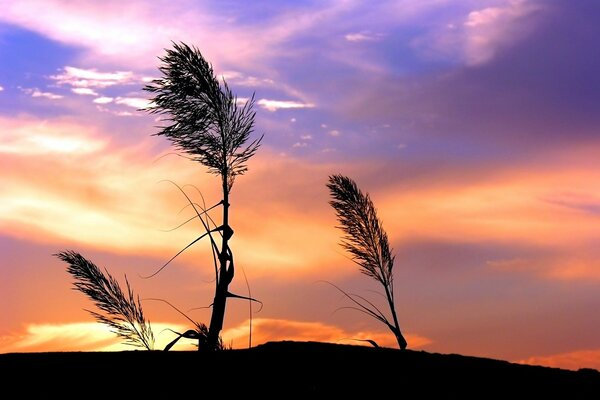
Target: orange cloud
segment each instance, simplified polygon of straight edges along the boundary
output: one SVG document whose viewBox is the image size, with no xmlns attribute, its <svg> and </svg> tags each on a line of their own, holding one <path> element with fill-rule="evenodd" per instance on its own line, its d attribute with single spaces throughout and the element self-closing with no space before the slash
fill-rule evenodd
<svg viewBox="0 0 600 400">
<path fill-rule="evenodd" d="M 59 121 L 50 122 L 42 120 L 30 119 L 21 120 L 15 119 L 0 118 L 0 131 L 2 131 L 2 141 L 0 145 L 0 154 L 38 155 L 53 154 L 89 154 L 102 150 L 107 144 L 107 140 L 101 137 L 94 128 L 86 128 L 87 135 L 83 136 L 79 133 L 80 126 L 74 123 Z"/>
<path fill-rule="evenodd" d="M 353 344 L 369 346 L 371 344 L 359 340 L 369 339 L 373 340 L 383 347 L 398 347 L 395 338 L 391 333 L 383 331 L 347 330 L 340 327 L 319 322 L 300 321 L 281 319 L 257 318 L 252 321 L 252 346 L 271 341 L 291 340 L 298 341 L 314 341 Z M 246 321 L 236 327 L 225 330 L 222 335 L 225 343 L 232 343 L 234 348 L 243 348 L 248 346 L 249 321 Z M 431 343 L 430 339 L 414 334 L 406 334 L 406 338 L 411 348 L 421 348 Z"/>
<path fill-rule="evenodd" d="M 598 156 L 598 149 L 588 150 L 575 149 L 556 158 L 556 164 L 520 166 L 518 170 L 510 168 L 490 176 L 468 177 L 465 181 L 451 175 L 431 183 L 418 181 L 410 188 L 407 184 L 387 186 L 378 192 L 371 193 L 392 241 L 399 242 L 414 240 L 495 244 L 537 249 L 540 256 L 533 258 L 528 255 L 518 256 L 509 260 L 490 260 L 489 265 L 518 268 L 533 271 L 547 277 L 561 279 L 598 279 L 600 275 L 598 260 L 600 256 L 593 245 L 600 237 L 600 189 L 588 183 L 600 180 L 600 171 L 596 168 L 589 168 L 590 159 Z"/>
<path fill-rule="evenodd" d="M 317 271 L 324 280 L 340 273 L 338 266 L 349 262 L 338 245 L 340 237 L 325 185 L 329 174 L 342 171 L 356 178 L 363 189 L 370 192 L 392 242 L 415 240 L 506 244 L 549 249 L 546 256 L 526 260 L 518 266 L 552 278 L 563 279 L 598 278 L 597 255 L 588 247 L 600 238 L 600 190 L 587 183 L 600 180 L 600 173 L 587 165 L 598 151 L 576 149 L 567 155 L 562 155 L 552 167 L 532 165 L 526 169 L 508 169 L 489 177 L 482 174 L 459 179 L 445 172 L 445 179 L 430 179 L 415 183 L 408 189 L 405 183 L 370 187 L 369 182 L 358 179 L 366 174 L 374 174 L 379 167 L 357 163 L 344 169 L 337 163 L 313 163 L 277 154 L 265 146 L 250 163 L 250 172 L 237 180 L 232 193 L 231 217 L 235 234 L 231 243 L 238 261 L 253 271 L 255 277 L 271 273 L 290 278 Z M 174 227 L 194 215 L 190 206 L 178 214 L 186 204 L 185 198 L 171 184 L 156 184 L 162 179 L 170 179 L 180 184 L 193 183 L 203 191 L 209 206 L 220 201 L 217 180 L 196 163 L 173 156 L 162 158 L 151 148 L 157 139 L 149 137 L 135 146 L 117 148 L 92 128 L 73 122 L 21 118 L 13 120 L 0 119 L 0 127 L 8 139 L 3 143 L 5 156 L 0 159 L 0 166 L 6 171 L 0 196 L 0 229 L 6 234 L 46 242 L 59 243 L 66 240 L 121 253 L 146 253 L 167 259 L 203 232 L 197 220 L 173 232 L 166 233 L 159 230 Z M 209 247 L 199 242 L 193 249 L 210 261 Z M 490 264 L 498 266 L 512 260 L 489 260 Z M 195 201 L 201 201 L 194 189 L 186 188 Z"/>
<path fill-rule="evenodd" d="M 600 224 L 595 215 L 547 201 L 557 195 L 557 188 L 568 188 L 574 191 L 579 190 L 600 200 L 600 190 L 590 186 L 586 183 L 600 178 L 600 172 L 572 168 L 566 171 L 562 165 L 554 171 L 532 170 L 525 177 L 518 173 L 481 182 L 471 183 L 467 186 L 460 183 L 453 187 L 449 186 L 421 188 L 409 191 L 394 187 L 386 189 L 385 194 L 374 198 L 381 209 L 383 218 L 390 231 L 400 233 L 401 237 L 415 236 L 451 240 L 459 237 L 463 240 L 476 242 L 486 240 L 501 242 L 511 241 L 535 245 L 569 246 L 582 244 L 594 237 L 600 237 Z"/>
<path fill-rule="evenodd" d="M 0 229 L 8 234 L 26 236 L 31 240 L 58 242 L 66 239 L 99 247 L 128 251 L 151 250 L 171 253 L 193 240 L 198 233 L 189 226 L 168 234 L 159 230 L 176 226 L 177 222 L 190 216 L 190 208 L 177 218 L 177 213 L 185 204 L 185 200 L 173 186 L 157 183 L 164 178 L 183 183 L 194 182 L 200 186 L 211 187 L 215 185 L 202 184 L 211 180 L 200 168 L 173 157 L 154 162 L 158 158 L 147 149 L 152 145 L 147 141 L 136 146 L 120 149 L 109 147 L 107 139 L 100 139 L 95 129 L 76 123 L 57 120 L 37 120 L 30 117 L 12 120 L 0 119 L 0 128 L 7 139 L 0 149 L 5 154 L 0 161 L 3 171 L 3 189 L 0 193 Z M 207 198 L 214 198 L 209 190 Z"/>
<path fill-rule="evenodd" d="M 91 322 L 80 322 L 76 323 L 50 324 L 28 324 L 23 332 L 0 337 L 0 353 L 15 352 L 59 351 L 114 351 L 131 350 L 135 348 L 125 344 L 103 324 Z M 290 340 L 303 341 L 318 341 L 364 345 L 371 346 L 367 343 L 361 342 L 360 339 L 374 339 L 380 346 L 397 347 L 391 333 L 376 331 L 351 331 L 319 322 L 310 322 L 276 319 L 261 318 L 253 320 L 253 346 L 270 341 Z M 190 328 L 182 325 L 170 323 L 152 323 L 155 340 L 155 349 L 162 349 L 176 336 L 166 329 L 182 332 Z M 225 344 L 232 344 L 234 348 L 246 348 L 248 343 L 248 320 L 235 327 L 224 330 L 222 336 Z M 431 340 L 418 335 L 408 334 L 406 336 L 412 348 L 420 348 L 430 344 Z M 174 349 L 189 350 L 195 348 L 192 340 L 181 340 Z"/>
<path fill-rule="evenodd" d="M 157 139 L 149 137 L 134 147 L 117 148 L 99 137 L 95 129 L 72 122 L 23 118 L 16 120 L 0 120 L 0 126 L 8 136 L 42 143 L 45 147 L 35 151 L 27 144 L 5 142 L 11 151 L 0 162 L 6 172 L 0 197 L 0 229 L 6 234 L 46 243 L 77 242 L 97 248 L 124 253 L 157 255 L 167 259 L 204 232 L 197 220 L 171 232 L 160 231 L 174 227 L 195 215 L 184 196 L 170 183 L 158 183 L 162 179 L 169 179 L 181 185 L 192 183 L 202 190 L 209 207 L 219 201 L 218 180 L 200 165 L 175 156 L 161 157 L 150 149 Z M 324 185 L 329 166 L 309 166 L 297 160 L 281 157 L 264 148 L 250 164 L 251 174 L 238 178 L 232 194 L 231 222 L 235 231 L 232 245 L 239 261 L 259 275 L 279 271 L 288 276 L 320 268 L 333 262 L 336 256 L 338 235 L 334 228 L 333 215 L 329 213 Z M 207 246 L 200 242 L 194 246 L 194 252 L 209 261 L 211 257 Z M 194 188 L 184 187 L 194 201 L 201 202 L 201 198 Z M 33 139 L 38 131 L 45 141 Z M 217 221 L 219 208 L 212 212 Z M 56 151 L 66 156 L 55 157 Z M 323 218 L 330 220 L 322 224 Z"/>
<path fill-rule="evenodd" d="M 106 325 L 92 322 L 83 322 L 79 323 L 49 324 L 28 324 L 22 333 L 4 336 L 0 338 L 0 353 L 15 352 L 27 352 L 76 351 L 119 351 L 136 349 L 134 347 L 124 344 Z M 162 349 L 168 343 L 175 338 L 174 334 L 160 333 L 167 328 L 181 332 L 187 328 L 180 325 L 168 323 L 151 323 L 155 337 L 155 349 Z M 178 344 L 178 348 L 182 348 L 182 345 Z M 186 344 L 182 342 L 184 349 Z M 192 345 L 187 343 L 188 347 Z"/>
<path fill-rule="evenodd" d="M 517 362 L 524 364 L 541 365 L 551 367 L 575 370 L 582 368 L 592 368 L 600 371 L 600 349 L 592 349 L 588 350 L 582 350 L 546 356 L 534 356 Z"/>
</svg>

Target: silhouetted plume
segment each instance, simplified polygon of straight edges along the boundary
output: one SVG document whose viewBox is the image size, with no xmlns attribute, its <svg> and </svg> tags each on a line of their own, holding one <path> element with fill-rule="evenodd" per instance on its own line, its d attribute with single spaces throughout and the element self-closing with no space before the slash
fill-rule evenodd
<svg viewBox="0 0 600 400">
<path fill-rule="evenodd" d="M 223 197 L 217 205 L 222 206 L 222 223 L 213 227 L 208 211 L 213 208 L 197 207 L 183 190 L 179 188 L 203 225 L 204 233 L 189 244 L 166 263 L 163 268 L 181 253 L 204 237 L 209 237 L 215 268 L 215 291 L 210 324 L 206 338 L 206 347 L 201 344 L 202 335 L 198 337 L 199 349 L 216 350 L 219 345 L 219 334 L 222 329 L 227 298 L 239 298 L 255 301 L 249 297 L 232 294 L 228 288 L 235 274 L 234 257 L 229 242 L 234 232 L 229 223 L 229 195 L 236 177 L 247 172 L 247 162 L 259 148 L 262 136 L 247 144 L 254 127 L 255 113 L 253 109 L 255 100 L 254 95 L 241 106 L 224 79 L 220 82 L 213 70 L 212 66 L 203 56 L 199 50 L 184 43 L 173 43 L 173 49 L 166 49 L 166 55 L 160 58 L 162 64 L 159 68 L 162 77 L 153 81 L 143 88 L 155 96 L 150 99 L 153 105 L 146 111 L 166 116 L 161 120 L 167 125 L 160 128 L 156 135 L 165 136 L 176 148 L 186 153 L 194 160 L 207 167 L 209 172 L 220 177 Z M 220 235 L 221 242 L 219 247 L 213 237 L 215 231 Z M 195 335 L 189 332 L 189 338 Z"/>
<path fill-rule="evenodd" d="M 154 337 L 151 327 L 150 322 L 145 319 L 139 297 L 135 296 L 126 277 L 127 295 L 123 292 L 117 280 L 106 271 L 106 275 L 94 264 L 76 252 L 69 250 L 54 255 L 68 264 L 67 271 L 75 278 L 74 287 L 89 297 L 103 313 L 87 310 L 97 321 L 108 325 L 113 332 L 125 340 L 127 344 L 152 350 L 154 345 Z"/>
<path fill-rule="evenodd" d="M 351 255 L 351 259 L 360 267 L 360 272 L 374 279 L 383 286 L 392 317 L 392 322 L 371 302 L 361 296 L 350 294 L 335 285 L 331 284 L 354 303 L 357 307 L 349 307 L 365 313 L 383 323 L 393 332 L 401 349 L 407 348 L 407 343 L 400 330 L 395 308 L 393 289 L 393 268 L 395 258 L 392 254 L 387 235 L 383 228 L 381 220 L 378 218 L 375 207 L 368 194 L 364 194 L 352 179 L 341 175 L 333 175 L 329 177 L 328 187 L 332 198 L 330 204 L 334 209 L 341 226 L 337 227 L 344 232 L 341 244 Z"/>
<path fill-rule="evenodd" d="M 173 43 L 173 49 L 166 49 L 166 56 L 159 58 L 163 63 L 159 69 L 162 74 L 162 78 L 154 80 L 143 89 L 155 95 L 151 100 L 154 105 L 146 109 L 152 113 L 163 114 L 167 116 L 163 121 L 171 124 L 161 128 L 156 134 L 165 136 L 179 149 L 192 156 L 193 160 L 205 165 L 211 173 L 221 176 L 227 184 L 227 191 L 230 191 L 236 176 L 245 173 L 247 169 L 246 163 L 259 148 L 262 136 L 243 148 L 254 128 L 255 113 L 253 109 L 255 101 L 254 95 L 241 106 L 223 78 L 221 85 L 215 74 L 211 64 L 207 62 L 199 50 L 184 43 Z"/>
</svg>

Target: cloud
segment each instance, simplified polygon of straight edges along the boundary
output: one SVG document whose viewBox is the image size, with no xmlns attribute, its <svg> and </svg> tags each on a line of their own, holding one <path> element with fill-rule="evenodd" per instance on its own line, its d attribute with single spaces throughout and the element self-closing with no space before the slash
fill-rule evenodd
<svg viewBox="0 0 600 400">
<path fill-rule="evenodd" d="M 54 94 L 56 93 L 47 92 L 43 92 L 41 91 L 37 88 L 21 88 L 22 91 L 27 94 L 31 95 L 31 97 L 35 98 L 44 97 L 42 98 L 47 98 L 51 100 L 56 100 L 61 99 L 64 97 L 62 95 Z"/>
<path fill-rule="evenodd" d="M 274 57 L 276 47 L 302 32 L 310 32 L 314 27 L 332 19 L 348 8 L 346 4 L 331 3 L 316 10 L 306 7 L 295 7 L 280 13 L 273 17 L 262 18 L 254 22 L 236 23 L 237 18 L 244 16 L 228 9 L 229 18 L 224 16 L 222 10 L 216 10 L 208 4 L 198 2 L 157 0 L 151 3 L 138 0 L 132 0 L 125 4 L 116 0 L 107 0 L 100 5 L 93 3 L 75 3 L 56 0 L 34 0 L 27 2 L 15 2 L 2 0 L 0 4 L 3 10 L 0 20 L 40 33 L 54 41 L 86 48 L 89 60 L 109 60 L 144 67 L 156 60 L 156 56 L 174 40 L 192 41 L 202 44 L 203 51 L 216 65 L 226 63 L 239 66 L 243 64 L 256 67 L 256 61 Z"/>
<path fill-rule="evenodd" d="M 86 124 L 56 120 L 41 120 L 30 118 L 0 119 L 0 131 L 3 139 L 0 149 L 5 156 L 0 158 L 0 169 L 11 171 L 4 176 L 4 185 L 0 195 L 0 221 L 4 233 L 12 230 L 15 236 L 26 234 L 34 241 L 62 241 L 69 239 L 99 247 L 129 249 L 164 242 L 155 249 L 165 249 L 165 233 L 157 230 L 173 223 L 168 211 L 163 214 L 166 219 L 155 219 L 151 210 L 162 207 L 175 199 L 167 200 L 161 195 L 156 196 L 156 189 L 169 197 L 175 193 L 165 185 L 157 185 L 157 180 L 167 177 L 179 182 L 199 181 L 189 177 L 197 168 L 189 162 L 182 169 L 175 167 L 181 172 L 173 174 L 173 157 L 153 165 L 154 156 L 146 153 L 143 140 L 133 147 L 111 148 L 109 140 L 96 129 Z M 172 251 L 191 237 L 194 233 L 181 229 L 168 235 L 173 241 L 168 247 Z M 129 208 L 126 204 L 134 206 L 138 211 Z M 46 175 L 48 170 L 53 170 L 51 176 Z M 145 195 L 139 197 L 139 191 L 143 191 Z M 157 206 L 164 201 L 163 206 Z"/>
<path fill-rule="evenodd" d="M 487 62 L 493 58 L 498 47 L 502 46 L 520 39 L 531 31 L 531 21 L 524 18 L 542 8 L 539 4 L 526 0 L 510 0 L 502 7 L 490 7 L 469 12 L 465 24 L 464 54 L 468 65 L 475 65 Z"/>
<path fill-rule="evenodd" d="M 447 19 L 454 22 L 433 24 L 433 28 L 426 31 L 423 35 L 415 37 L 411 40 L 412 46 L 423 56 L 427 58 L 449 60 L 470 66 L 485 64 L 493 59 L 497 52 L 522 40 L 535 31 L 541 21 L 537 17 L 537 12 L 544 11 L 546 4 L 533 0 L 508 0 L 497 6 L 466 10 L 466 15 L 452 15 Z"/>
<path fill-rule="evenodd" d="M 280 109 L 292 109 L 313 108 L 314 104 L 309 103 L 305 103 L 293 101 L 287 101 L 275 100 L 261 99 L 256 103 L 260 106 L 272 112 L 276 111 Z"/>
<path fill-rule="evenodd" d="M 151 106 L 151 102 L 148 99 L 135 97 L 117 97 L 114 102 L 117 104 L 125 105 L 136 109 L 145 109 Z"/>
<path fill-rule="evenodd" d="M 102 96 L 103 97 L 99 97 L 93 100 L 94 103 L 101 104 L 107 104 L 113 102 L 114 98 L 110 97 L 106 97 Z"/>
<path fill-rule="evenodd" d="M 72 90 L 79 94 L 91 94 L 91 88 L 104 88 L 112 86 L 131 83 L 139 81 L 131 71 L 99 72 L 95 69 L 83 69 L 70 66 L 66 66 L 60 74 L 50 76 L 50 78 L 60 85 L 67 85 L 79 88 L 79 92 Z"/>
<path fill-rule="evenodd" d="M 354 42 L 376 41 L 380 40 L 383 36 L 382 34 L 372 33 L 368 31 L 363 31 L 361 32 L 353 33 L 349 33 L 344 36 L 344 37 L 347 41 Z"/>
<path fill-rule="evenodd" d="M 309 145 L 305 142 L 296 142 L 291 146 L 294 148 L 304 148 L 308 146 Z"/>
<path fill-rule="evenodd" d="M 238 71 L 226 71 L 218 75 L 223 77 L 229 84 L 251 87 L 267 86 L 274 85 L 274 80 L 267 78 L 259 78 L 254 76 L 248 75 Z"/>
<path fill-rule="evenodd" d="M 536 356 L 517 361 L 517 362 L 522 364 L 539 365 L 550 367 L 568 369 L 573 370 L 577 370 L 581 368 L 591 368 L 600 371 L 600 349 L 591 349 L 587 350 L 581 350 L 545 356 Z"/>
<path fill-rule="evenodd" d="M 0 86 L 0 92 L 3 91 L 4 91 L 4 87 Z"/>
<path fill-rule="evenodd" d="M 85 87 L 74 87 L 76 88 L 71 88 L 71 91 L 74 93 L 81 95 L 87 95 L 98 96 L 98 93 L 93 90 L 93 89 Z"/>
<path fill-rule="evenodd" d="M 213 176 L 205 173 L 197 164 L 175 156 L 163 157 L 155 150 L 156 138 L 149 136 L 127 146 L 111 141 L 98 130 L 85 123 L 20 118 L 16 119 L 0 119 L 0 134 L 5 138 L 2 150 L 7 156 L 0 157 L 0 169 L 6 172 L 3 176 L 3 189 L 0 193 L 0 227 L 10 237 L 26 237 L 33 243 L 62 243 L 66 241 L 126 254 L 145 254 L 169 258 L 197 236 L 193 222 L 170 233 L 160 231 L 177 225 L 192 216 L 189 207 L 178 215 L 186 200 L 168 183 L 156 183 L 166 178 L 180 184 L 193 183 L 201 189 L 207 201 L 220 198 Z M 306 218 L 306 207 L 316 207 L 312 213 L 329 215 L 322 185 L 329 171 L 329 166 L 308 165 L 291 157 L 283 158 L 264 146 L 248 165 L 252 172 L 236 180 L 236 255 L 258 275 L 293 276 L 310 273 L 337 256 L 330 248 L 336 245 L 337 234 L 330 224 L 322 224 L 319 218 Z M 193 254 L 210 259 L 210 249 L 201 242 L 191 250 Z M 264 218 L 264 211 L 268 209 L 271 218 Z M 188 194 L 198 201 L 192 189 Z M 305 246 L 313 250 L 306 253 Z"/>
<path fill-rule="evenodd" d="M 68 351 L 119 351 L 136 349 L 135 347 L 124 344 L 106 325 L 93 322 L 75 322 L 59 324 L 27 324 L 22 332 L 0 337 L 0 353 L 11 352 L 39 352 Z M 158 333 L 165 329 L 171 329 L 182 332 L 187 327 L 170 323 L 152 323 L 152 328 L 155 335 L 155 349 L 162 349 L 175 337 Z M 177 344 L 179 348 L 184 346 Z"/>
<path fill-rule="evenodd" d="M 328 133 L 330 136 L 337 137 L 341 135 L 340 131 L 338 130 L 330 130 Z"/>
<path fill-rule="evenodd" d="M 301 135 L 300 138 L 302 140 L 310 140 L 312 139 L 312 135 L 308 134 L 304 134 L 306 135 Z"/>
<path fill-rule="evenodd" d="M 35 120 L 18 121 L 10 119 L 0 119 L 0 126 L 1 134 L 0 153 L 31 156 L 46 154 L 74 154 L 87 155 L 99 151 L 105 147 L 107 143 L 106 139 L 100 138 L 97 134 L 85 136 L 75 133 L 78 128 L 76 125 L 68 123 L 51 123 Z"/>
<path fill-rule="evenodd" d="M 344 82 L 335 87 L 338 101 L 335 108 L 349 120 L 360 124 L 366 121 L 379 125 L 382 120 L 395 126 L 394 132 L 376 135 L 381 141 L 376 148 L 396 142 L 404 142 L 407 136 L 419 135 L 421 143 L 433 143 L 444 148 L 444 157 L 452 157 L 460 152 L 464 161 L 478 156 L 511 158 L 528 157 L 539 148 L 539 143 L 543 141 L 545 149 L 558 149 L 580 142 L 593 142 L 597 140 L 596 128 L 600 123 L 600 117 L 594 105 L 600 103 L 600 83 L 595 73 L 600 67 L 600 58 L 589 57 L 588 49 L 592 48 L 600 35 L 600 26 L 593 22 L 600 13 L 597 5 L 578 3 L 578 8 L 554 3 L 546 9 L 528 14 L 517 25 L 525 24 L 531 18 L 530 32 L 494 48 L 493 57 L 481 64 L 466 66 L 462 60 L 435 72 L 395 77 L 393 73 L 382 73 L 365 82 L 357 81 L 350 90 Z M 543 6 L 545 2 L 534 3 Z"/>
<path fill-rule="evenodd" d="M 136 348 L 125 344 L 105 325 L 93 322 L 72 322 L 70 323 L 49 323 L 27 324 L 22 332 L 17 332 L 0 337 L 0 353 L 12 352 L 93 351 L 114 351 L 131 350 Z M 303 341 L 318 341 L 371 346 L 369 344 L 352 339 L 374 339 L 380 346 L 398 347 L 392 334 L 384 331 L 351 331 L 323 323 L 263 318 L 253 319 L 253 346 L 272 341 L 290 340 Z M 152 327 L 155 337 L 155 349 L 163 349 L 175 336 L 162 331 L 169 329 L 182 332 L 188 328 L 179 324 L 160 322 L 152 322 Z M 246 348 L 248 341 L 248 320 L 235 327 L 223 330 L 222 335 L 225 343 L 233 343 L 233 348 Z M 406 337 L 412 348 L 423 348 L 432 341 L 419 335 L 407 334 Z M 178 350 L 195 348 L 193 341 L 181 340 L 174 348 Z"/>
<path fill-rule="evenodd" d="M 372 346 L 368 343 L 359 340 L 368 339 L 374 340 L 382 347 L 398 347 L 392 332 L 365 330 L 350 330 L 320 322 L 299 321 L 283 319 L 255 318 L 252 322 L 253 329 L 252 334 L 253 346 L 271 341 L 291 340 L 296 341 L 314 341 Z M 232 342 L 235 348 L 247 348 L 249 327 L 249 322 L 245 321 L 236 327 L 223 330 L 223 338 L 226 343 Z M 408 333 L 405 336 L 411 348 L 422 348 L 432 343 L 431 340 L 422 336 Z"/>
</svg>

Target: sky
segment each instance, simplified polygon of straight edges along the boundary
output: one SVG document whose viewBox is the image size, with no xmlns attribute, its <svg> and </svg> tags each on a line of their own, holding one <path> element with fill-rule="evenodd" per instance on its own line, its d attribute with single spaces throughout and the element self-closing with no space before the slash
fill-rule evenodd
<svg viewBox="0 0 600 400">
<path fill-rule="evenodd" d="M 573 369 L 600 368 L 600 108 L 599 1 L 541 0 L 252 1 L 120 1 L 0 0 L 0 236 L 0 352 L 123 349 L 122 343 L 84 311 L 93 307 L 81 293 L 74 291 L 65 265 L 52 254 L 73 248 L 124 282 L 125 273 L 141 299 L 165 298 L 199 322 L 209 323 L 213 284 L 210 248 L 201 241 L 153 279 L 142 279 L 202 233 L 202 226 L 194 223 L 169 231 L 191 216 L 184 197 L 166 180 L 198 187 L 209 205 L 220 202 L 219 181 L 199 164 L 176 156 L 166 139 L 155 135 L 161 122 L 140 109 L 150 104 L 142 86 L 159 75 L 160 58 L 175 41 L 195 45 L 240 98 L 257 97 L 255 138 L 264 133 L 263 145 L 233 186 L 231 204 L 232 248 L 239 266 L 231 291 L 248 294 L 240 266 L 247 276 L 252 295 L 264 303 L 259 313 L 240 300 L 229 300 L 222 339 L 235 348 L 248 347 L 249 319 L 252 315 L 252 346 L 271 340 L 311 340 L 360 344 L 352 339 L 373 339 L 384 346 L 395 346 L 394 336 L 376 321 L 344 307 L 349 305 L 325 280 L 382 305 L 377 285 L 359 271 L 342 249 L 326 185 L 329 174 L 349 175 L 373 200 L 396 255 L 395 294 L 399 322 L 411 348 L 443 353 L 456 353 Z M 160 344 L 173 338 L 167 329 L 188 329 L 191 323 L 161 301 L 142 301 Z M 199 201 L 199 194 L 188 186 L 189 194 Z"/>
</svg>

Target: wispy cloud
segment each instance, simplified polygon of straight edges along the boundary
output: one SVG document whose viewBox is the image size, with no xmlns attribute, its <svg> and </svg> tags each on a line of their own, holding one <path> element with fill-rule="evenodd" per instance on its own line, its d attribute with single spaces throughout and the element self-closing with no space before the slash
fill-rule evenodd
<svg viewBox="0 0 600 400">
<path fill-rule="evenodd" d="M 64 97 L 61 95 L 50 92 L 44 92 L 40 90 L 37 88 L 21 88 L 22 92 L 23 92 L 29 95 L 34 98 L 40 98 L 38 97 L 46 98 L 52 100 L 56 100 L 61 99 Z"/>
<path fill-rule="evenodd" d="M 353 42 L 357 42 L 376 41 L 381 40 L 384 36 L 383 34 L 377 33 L 372 33 L 368 31 L 360 31 L 362 32 L 350 33 L 347 34 L 343 37 L 348 41 Z"/>
<path fill-rule="evenodd" d="M 151 102 L 148 99 L 135 97 L 117 97 L 114 102 L 117 104 L 125 105 L 136 109 L 143 109 L 147 108 L 151 106 Z"/>
<path fill-rule="evenodd" d="M 85 95 L 98 96 L 98 93 L 93 90 L 93 89 L 85 87 L 74 87 L 76 88 L 71 88 L 71 91 L 74 93 L 81 95 Z"/>
<path fill-rule="evenodd" d="M 125 84 L 139 81 L 131 71 L 99 72 L 95 69 L 83 69 L 70 66 L 66 66 L 60 74 L 50 76 L 50 78 L 60 85 L 67 85 L 82 89 L 87 88 L 104 88 L 120 84 Z"/>
<path fill-rule="evenodd" d="M 264 86 L 270 86 L 274 84 L 274 80 L 267 78 L 260 78 L 255 76 L 247 75 L 241 72 L 237 71 L 226 71 L 220 74 L 228 83 L 241 86 L 255 87 Z"/>
<path fill-rule="evenodd" d="M 99 97 L 93 100 L 94 103 L 101 104 L 107 104 L 113 102 L 114 98 L 110 97 L 108 97 L 102 96 L 104 97 Z"/>
<path fill-rule="evenodd" d="M 468 10 L 465 15 L 454 15 L 449 18 L 453 22 L 432 24 L 432 28 L 421 35 L 412 39 L 411 43 L 418 52 L 427 57 L 453 60 L 472 66 L 484 64 L 492 60 L 499 50 L 521 40 L 536 28 L 535 12 L 541 10 L 545 7 L 545 3 L 528 0 L 508 0 L 495 6 Z"/>
<path fill-rule="evenodd" d="M 527 29 L 527 23 L 521 20 L 522 18 L 540 9 L 540 5 L 528 0 L 510 0 L 505 5 L 498 7 L 490 7 L 472 11 L 468 15 L 464 23 L 465 31 L 465 36 L 464 49 L 466 60 L 468 64 L 475 65 L 487 62 L 495 55 L 497 48 L 509 42 L 514 41 L 521 37 L 531 30 L 531 26 Z"/>
<path fill-rule="evenodd" d="M 44 121 L 39 121 L 31 120 L 25 123 L 18 122 L 13 120 L 0 119 L 0 128 L 2 131 L 2 141 L 0 144 L 0 153 L 27 155 L 35 155 L 53 153 L 58 153 L 89 154 L 100 150 L 106 146 L 106 140 L 97 136 L 85 136 L 75 133 L 76 129 L 73 124 L 65 123 L 48 123 Z"/>
<path fill-rule="evenodd" d="M 272 112 L 276 111 L 280 109 L 296 109 L 311 108 L 316 107 L 311 103 L 306 103 L 294 101 L 273 100 L 265 99 L 261 99 L 256 103 L 260 106 Z"/>
</svg>

